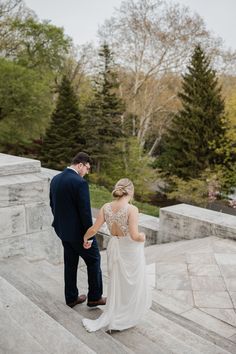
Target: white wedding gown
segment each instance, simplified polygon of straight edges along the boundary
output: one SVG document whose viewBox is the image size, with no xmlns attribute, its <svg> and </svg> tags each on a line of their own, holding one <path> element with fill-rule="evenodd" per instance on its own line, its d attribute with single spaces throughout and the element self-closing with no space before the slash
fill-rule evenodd
<svg viewBox="0 0 236 354">
<path fill-rule="evenodd" d="M 111 204 L 104 205 L 104 214 L 107 225 L 111 235 L 107 249 L 108 275 L 109 276 L 107 294 L 107 302 L 103 309 L 104 311 L 98 319 L 94 320 L 84 318 L 82 322 L 85 328 L 90 332 L 96 331 L 105 327 L 106 330 L 123 330 L 135 326 L 151 306 L 151 292 L 148 286 L 145 266 L 144 243 L 132 240 L 129 234 L 128 225 L 128 205 L 120 209 L 116 212 L 112 212 Z M 122 232 L 124 236 L 112 236 L 112 225 L 115 223 Z"/>
</svg>

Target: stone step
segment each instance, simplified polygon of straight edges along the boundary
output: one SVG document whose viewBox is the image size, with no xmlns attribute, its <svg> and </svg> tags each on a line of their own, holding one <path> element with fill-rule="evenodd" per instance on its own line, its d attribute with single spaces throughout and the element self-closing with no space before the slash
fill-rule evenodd
<svg viewBox="0 0 236 354">
<path fill-rule="evenodd" d="M 193 320 L 182 317 L 186 314 L 197 309 L 189 309 L 189 304 L 185 304 L 157 290 L 153 290 L 152 295 L 153 301 L 152 306 L 152 310 L 159 314 L 164 318 L 172 323 L 171 329 L 174 329 L 176 324 L 188 330 L 192 333 L 191 339 L 197 336 L 197 343 L 201 344 L 206 342 L 209 347 L 209 353 L 236 353 L 236 348 L 235 343 L 219 334 L 212 330 L 209 330 L 209 322 L 206 326 L 203 320 L 202 323 L 196 322 Z M 222 323 L 222 325 L 229 326 L 226 324 Z"/>
<path fill-rule="evenodd" d="M 153 335 L 147 334 L 147 328 L 151 328 L 149 323 L 146 319 L 146 321 L 132 329 L 122 332 L 112 332 L 112 336 L 136 352 L 141 353 L 145 352 L 145 348 L 149 348 L 150 352 L 154 352 L 155 353 L 157 349 L 149 344 L 148 345 L 148 341 L 154 342 L 158 347 L 158 353 L 181 353 L 195 354 L 200 352 L 197 351 L 190 346 L 187 346 L 184 341 L 179 340 L 167 331 L 163 331 L 160 326 L 156 326 L 152 329 Z M 40 261 L 40 269 L 46 272 L 48 276 L 52 277 L 55 280 L 62 282 L 63 280 L 63 265 L 54 266 L 50 264 L 46 261 Z M 83 283 L 87 281 L 86 272 L 86 267 L 82 265 L 78 274 L 78 278 L 80 282 L 82 290 L 87 291 L 87 287 Z M 96 311 L 91 311 L 89 317 L 89 318 L 94 319 L 98 317 L 101 312 L 98 308 Z M 84 315 L 84 316 L 88 317 L 88 313 L 84 307 L 78 307 L 75 309 Z M 210 349 L 213 346 L 206 341 L 205 347 L 209 345 Z M 104 277 L 104 285 L 106 289 L 106 277 Z M 185 331 L 181 326 L 179 330 Z M 102 252 L 102 258 L 106 254 Z M 209 351 L 209 353 L 214 353 L 214 351 Z M 149 311 L 153 315 L 153 311 Z M 150 317 L 148 313 L 147 319 Z M 170 329 L 172 325 L 170 322 Z M 59 293 L 59 287 L 58 290 Z"/>
<path fill-rule="evenodd" d="M 8 312 L 8 308 L 3 305 L 0 300 L 0 334 L 1 332 L 0 341 L 0 353 L 9 354 L 19 354 L 19 352 L 26 354 L 45 354 L 48 352 L 36 341 L 35 341 L 33 337 L 25 330 L 10 316 Z M 2 287 L 2 281 L 1 284 Z"/>
<path fill-rule="evenodd" d="M 206 340 L 197 336 L 179 325 L 171 322 L 160 315 L 150 310 L 149 313 L 141 324 L 127 331 L 121 332 L 112 332 L 112 337 L 117 339 L 136 353 L 143 353 L 145 348 L 149 348 L 150 353 L 156 353 L 157 347 L 158 344 L 158 353 L 162 353 L 167 354 L 171 353 L 182 354 L 191 354 L 202 353 L 204 348 L 206 354 L 207 353 L 213 354 L 227 353 Z M 46 261 L 41 261 L 31 265 L 30 271 L 32 276 L 41 286 L 45 286 L 49 292 L 57 296 L 63 300 L 62 288 L 61 284 L 63 284 L 63 265 L 55 266 L 50 264 Z M 75 308 L 76 311 L 82 315 L 93 319 L 97 318 L 101 312 L 100 309 L 93 310 L 88 312 L 87 307 L 82 305 Z M 78 276 L 81 286 L 81 290 L 87 292 L 87 284 L 86 269 L 82 263 Z M 20 265 L 22 270 L 27 271 L 28 267 L 27 263 L 24 262 Z M 187 343 L 185 338 L 190 336 L 191 337 L 188 342 Z M 106 280 L 104 277 L 104 285 L 106 285 Z M 165 326 L 163 331 L 163 322 Z M 173 324 L 175 329 L 173 332 Z M 199 342 L 198 346 L 195 344 Z"/>
<path fill-rule="evenodd" d="M 160 330 L 159 336 L 149 338 L 146 334 L 146 332 L 139 329 L 139 326 L 136 327 L 123 332 L 112 332 L 111 336 L 136 353 L 143 353 L 148 347 L 150 353 L 156 353 L 165 354 L 174 353 L 178 354 L 180 353 L 197 354 L 198 352 L 193 350 L 182 342 L 182 343 L 166 333 Z M 46 261 L 41 261 L 30 265 L 30 271 L 27 262 L 23 261 L 20 266 L 21 270 L 29 274 L 40 286 L 48 288 L 46 290 L 62 301 L 64 301 L 62 292 L 63 276 L 63 265 L 55 266 L 50 264 Z M 74 310 L 84 317 L 87 317 L 91 319 L 96 319 L 101 314 L 101 310 L 99 308 L 91 310 L 88 310 L 87 306 L 81 305 L 74 308 Z M 78 276 L 80 284 L 80 289 L 86 293 L 87 291 L 87 282 L 86 269 L 82 264 L 80 271 L 78 272 Z M 170 343 L 167 345 L 168 341 L 162 339 L 164 338 L 169 338 Z M 173 347 L 178 347 L 178 350 L 173 351 Z M 104 277 L 104 285 L 106 289 L 106 280 Z M 167 348 L 171 346 L 171 351 Z M 156 328 L 154 332 L 158 332 Z"/>
<path fill-rule="evenodd" d="M 20 326 L 22 330 L 28 333 L 39 345 L 39 346 L 35 348 L 37 351 L 41 346 L 48 353 L 69 353 L 75 353 L 73 352 L 91 354 L 95 352 L 88 347 L 57 322 L 55 321 L 25 296 L 3 278 L 1 276 L 0 281 L 0 297 L 2 306 L 12 319 Z M 32 354 L 34 351 L 34 345 L 31 349 Z M 22 342 L 18 342 L 18 346 L 21 346 Z M 11 332 L 11 336 L 14 336 L 14 332 Z M 15 274 L 19 272 L 15 270 Z"/>
<path fill-rule="evenodd" d="M 13 257 L 9 260 L 0 261 L 0 275 L 4 277 L 10 283 L 16 287 L 20 292 L 26 296 L 43 311 L 65 328 L 65 331 L 70 332 L 80 342 L 84 342 L 78 347 L 83 349 L 83 346 L 91 348 L 91 352 L 101 353 L 128 354 L 132 354 L 133 352 L 108 334 L 103 331 L 92 333 L 88 333 L 84 328 L 81 321 L 84 316 L 65 305 L 63 294 L 63 283 L 59 285 L 54 279 L 48 277 L 45 271 L 40 273 L 40 262 L 36 262 L 32 263 L 28 262 L 22 257 Z M 80 307 L 88 308 L 85 304 L 82 304 Z M 67 353 L 62 351 L 59 353 Z M 78 350 L 74 353 L 79 353 Z"/>
<path fill-rule="evenodd" d="M 209 316 L 209 319 L 206 324 L 203 317 L 202 323 L 193 319 L 195 318 L 189 318 L 191 321 L 186 320 L 186 319 L 179 316 L 177 322 L 175 317 L 173 317 L 173 321 L 175 321 L 182 326 L 187 329 L 203 338 L 211 343 L 218 343 L 219 347 L 234 352 L 236 346 L 222 336 L 224 332 L 219 331 L 224 329 L 229 334 L 228 339 L 235 331 L 234 327 L 231 329 L 229 325 L 211 317 L 211 316 L 203 313 L 201 314 L 205 316 Z M 169 309 L 169 313 L 185 316 L 189 315 L 193 311 L 200 311 L 193 307 L 193 306 L 178 300 L 162 292 L 157 290 L 153 290 L 153 303 L 164 309 L 164 318 Z M 53 266 L 47 262 L 41 262 L 40 268 L 43 270 L 45 266 L 46 273 L 56 280 L 61 284 L 63 281 L 63 264 L 57 266 Z M 86 284 L 87 280 L 86 275 L 82 272 L 78 272 L 78 276 L 79 282 L 82 285 L 81 290 L 87 292 L 87 287 L 82 284 Z M 106 261 L 105 252 L 101 252 L 102 260 L 102 269 L 106 269 Z M 86 272 L 86 268 L 83 263 L 80 266 L 82 271 Z M 106 277 L 104 277 L 104 285 L 106 289 Z M 220 330 L 213 333 L 216 327 Z M 155 247 L 151 246 L 153 253 Z M 155 310 L 157 307 L 155 305 Z M 222 323 L 215 323 L 220 322 Z M 217 332 L 219 335 L 218 337 Z"/>
<path fill-rule="evenodd" d="M 23 260 L 20 265 L 20 269 L 28 276 L 34 279 L 35 282 L 42 287 L 46 288 L 50 295 L 62 302 L 64 302 L 63 287 L 63 278 L 62 265 L 58 266 L 53 266 L 46 261 L 42 261 L 30 264 L 30 269 L 28 263 Z M 96 333 L 103 333 L 109 336 L 112 341 L 118 342 L 119 353 L 121 353 L 120 347 L 126 348 L 126 351 L 129 352 L 142 353 L 145 348 L 149 348 L 150 353 L 156 353 L 158 349 L 161 354 L 169 354 L 165 351 L 162 351 L 161 346 L 146 338 L 146 336 L 134 330 L 129 331 L 125 336 L 122 336 L 122 340 L 117 341 L 112 335 L 110 336 L 102 330 Z M 90 309 L 84 304 L 74 308 L 73 311 L 76 311 L 80 317 L 80 322 L 83 317 L 94 319 L 101 315 L 101 310 L 98 308 L 94 309 Z M 87 276 L 85 272 L 80 270 L 78 273 L 79 282 L 81 286 L 80 287 L 81 292 L 87 293 Z M 104 287 L 106 290 L 106 282 L 104 282 Z M 83 264 L 81 268 L 84 268 Z"/>
<path fill-rule="evenodd" d="M 170 334 L 179 340 L 185 342 L 186 345 L 188 345 L 201 353 L 214 354 L 224 354 L 229 353 L 228 349 L 233 349 L 233 345 L 227 347 L 227 350 L 224 345 L 219 346 L 214 343 L 215 338 L 211 337 L 207 337 L 207 333 L 202 332 L 195 330 L 195 326 L 193 327 L 187 325 L 187 323 L 182 322 L 178 323 L 164 316 L 165 312 L 161 312 L 161 314 L 156 310 L 154 306 L 152 308 L 155 313 L 155 317 L 151 314 L 148 319 L 149 326 L 154 328 L 157 327 L 162 328 L 162 330 L 168 330 L 169 335 Z M 220 338 L 220 339 L 224 341 L 224 338 Z M 201 335 L 204 334 L 204 336 Z"/>
</svg>

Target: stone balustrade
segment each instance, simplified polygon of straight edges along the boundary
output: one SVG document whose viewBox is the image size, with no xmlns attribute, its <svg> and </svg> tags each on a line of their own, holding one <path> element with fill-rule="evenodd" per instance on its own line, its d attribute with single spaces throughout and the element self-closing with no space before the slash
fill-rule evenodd
<svg viewBox="0 0 236 354">
<path fill-rule="evenodd" d="M 186 204 L 180 204 L 163 208 L 160 211 L 160 221 L 158 237 L 158 243 L 161 243 L 177 241 L 183 239 L 189 239 L 200 238 L 210 236 L 214 236 L 236 240 L 236 218 L 235 216 L 198 207 Z"/>
<path fill-rule="evenodd" d="M 0 258 L 18 255 L 23 255 L 33 260 L 45 258 L 55 263 L 62 261 L 62 250 L 61 243 L 51 226 L 52 216 L 49 204 L 49 184 L 52 177 L 58 173 L 58 171 L 42 168 L 39 161 L 4 154 L 0 154 Z M 144 214 L 140 214 L 139 219 L 139 230 L 145 232 L 146 236 L 146 246 L 161 243 L 176 241 L 183 239 L 187 239 L 200 238 L 210 236 L 216 236 L 226 238 L 236 239 L 236 220 L 235 216 L 200 208 L 185 204 L 181 204 L 160 209 L 160 219 Z M 107 247 L 109 233 L 105 224 L 98 233 L 98 240 L 101 250 Z M 92 211 L 96 214 L 95 210 Z"/>
<path fill-rule="evenodd" d="M 13 156 L 4 154 L 0 154 L 0 258 L 18 255 L 23 255 L 31 259 L 49 258 L 53 261 L 61 259 L 62 255 L 61 245 L 51 226 L 52 218 L 48 200 L 49 188 L 49 178 L 41 172 L 41 166 L 40 161 Z"/>
</svg>

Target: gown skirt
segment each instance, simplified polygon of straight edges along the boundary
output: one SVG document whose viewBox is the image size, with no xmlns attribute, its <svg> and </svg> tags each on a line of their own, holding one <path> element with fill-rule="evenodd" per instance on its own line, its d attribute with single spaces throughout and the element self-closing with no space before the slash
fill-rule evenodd
<svg viewBox="0 0 236 354">
<path fill-rule="evenodd" d="M 87 331 L 92 332 L 104 328 L 107 330 L 123 330 L 137 325 L 142 318 L 151 306 L 151 292 L 148 286 L 144 252 L 144 243 L 132 240 L 130 236 L 116 237 L 118 236 L 111 236 L 108 244 L 107 251 L 108 277 L 107 302 L 103 308 L 103 312 L 98 319 L 94 320 L 84 318 L 82 322 Z"/>
</svg>

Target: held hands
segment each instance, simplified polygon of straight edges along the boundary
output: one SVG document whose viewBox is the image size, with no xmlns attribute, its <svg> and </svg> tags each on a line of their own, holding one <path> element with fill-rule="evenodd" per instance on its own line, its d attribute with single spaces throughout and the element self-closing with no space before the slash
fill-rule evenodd
<svg viewBox="0 0 236 354">
<path fill-rule="evenodd" d="M 93 240 L 84 240 L 83 246 L 86 250 L 87 249 L 91 248 Z"/>
<path fill-rule="evenodd" d="M 139 233 L 139 239 L 140 237 L 139 241 L 141 242 L 145 242 L 146 238 L 146 235 L 142 232 Z"/>
</svg>

